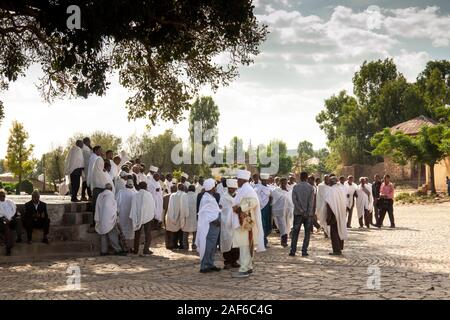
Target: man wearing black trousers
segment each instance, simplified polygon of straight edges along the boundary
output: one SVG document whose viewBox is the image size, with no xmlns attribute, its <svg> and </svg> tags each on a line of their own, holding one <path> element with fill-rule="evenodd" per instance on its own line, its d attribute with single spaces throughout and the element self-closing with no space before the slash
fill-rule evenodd
<svg viewBox="0 0 450 320">
<path fill-rule="evenodd" d="M 46 203 L 40 201 L 40 195 L 37 190 L 32 193 L 32 200 L 26 203 L 24 209 L 24 213 L 22 217 L 22 223 L 27 235 L 27 241 L 30 245 L 32 241 L 32 235 L 33 229 L 43 229 L 43 237 L 42 242 L 49 244 L 48 237 L 50 221 L 48 217 L 47 208 Z"/>
<path fill-rule="evenodd" d="M 82 148 L 83 148 L 83 143 L 81 140 L 77 140 L 76 145 L 71 148 L 69 152 L 65 161 L 65 174 L 70 176 L 71 198 L 71 202 L 77 202 L 79 201 L 77 197 L 80 186 L 80 180 L 83 172 L 84 164 L 84 160 Z"/>
</svg>

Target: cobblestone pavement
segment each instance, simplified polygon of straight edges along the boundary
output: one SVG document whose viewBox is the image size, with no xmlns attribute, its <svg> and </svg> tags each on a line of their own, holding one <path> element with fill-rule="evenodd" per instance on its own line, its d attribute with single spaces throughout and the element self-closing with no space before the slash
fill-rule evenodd
<svg viewBox="0 0 450 320">
<path fill-rule="evenodd" d="M 154 250 L 155 254 L 150 257 L 95 257 L 66 260 L 60 259 L 30 264 L 23 263 L 0 266 L 0 299 L 324 299 L 450 299 L 450 203 L 431 206 L 403 206 L 395 208 L 397 229 L 368 230 L 352 229 L 343 257 L 329 257 L 330 243 L 320 234 L 314 234 L 311 240 L 310 257 L 288 257 L 288 249 L 281 248 L 275 234 L 271 239 L 271 247 L 264 253 L 256 254 L 255 272 L 249 279 L 232 279 L 230 270 L 207 274 L 199 274 L 198 256 L 191 252 L 187 253 L 167 251 L 160 243 Z M 79 266 L 81 271 L 81 287 L 78 291 L 67 287 L 67 268 L 72 265 Z M 379 289 L 376 283 L 367 279 L 378 267 L 380 272 Z M 222 267 L 222 259 L 218 264 Z"/>
</svg>

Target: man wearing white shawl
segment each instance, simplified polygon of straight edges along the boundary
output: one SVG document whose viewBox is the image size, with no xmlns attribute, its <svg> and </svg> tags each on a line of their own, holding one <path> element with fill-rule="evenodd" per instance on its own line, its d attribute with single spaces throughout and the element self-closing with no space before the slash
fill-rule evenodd
<svg viewBox="0 0 450 320">
<path fill-rule="evenodd" d="M 261 252 L 265 251 L 264 234 L 262 223 L 260 206 L 258 196 L 253 187 L 248 183 L 251 173 L 246 170 L 238 170 L 237 174 L 238 186 L 239 188 L 234 199 L 233 206 L 234 212 L 238 214 L 240 224 L 235 227 L 235 232 L 233 236 L 233 247 L 239 247 L 240 251 L 239 263 L 240 265 L 239 272 L 233 275 L 233 277 L 244 278 L 249 276 L 253 271 L 253 260 L 254 248 L 256 245 L 256 251 Z"/>
<path fill-rule="evenodd" d="M 125 171 L 121 171 L 118 178 L 116 179 L 114 183 L 116 198 L 120 190 L 122 190 L 126 189 L 126 185 L 128 180 L 128 175 Z M 134 186 L 133 184 L 133 188 L 134 190 Z M 132 179 L 131 180 L 132 182 Z"/>
<path fill-rule="evenodd" d="M 220 268 L 216 267 L 214 263 L 214 258 L 217 246 L 217 244 L 220 232 L 220 208 L 214 196 L 216 183 L 214 179 L 207 179 L 204 183 L 204 188 L 205 192 L 201 200 L 198 215 L 198 222 L 196 240 L 197 251 L 199 252 L 201 262 L 200 271 L 201 273 L 205 273 L 213 271 L 220 271 Z"/>
<path fill-rule="evenodd" d="M 127 181 L 125 188 L 118 191 L 116 195 L 118 210 L 119 224 L 121 228 L 123 234 L 127 242 L 127 247 L 130 248 L 133 246 L 132 240 L 133 241 L 135 236 L 135 232 L 133 226 L 133 222 L 131 218 L 130 218 L 133 199 L 136 193 L 132 179 Z"/>
<path fill-rule="evenodd" d="M 134 238 L 134 255 L 139 253 L 141 231 L 144 229 L 145 243 L 144 241 L 143 255 L 146 256 L 154 253 L 150 250 L 151 240 L 151 222 L 155 216 L 155 202 L 152 195 L 147 190 L 147 186 L 145 182 L 141 182 L 139 185 L 139 190 L 133 198 L 130 216 L 135 233 Z"/>
<path fill-rule="evenodd" d="M 84 166 L 84 160 L 82 148 L 83 148 L 83 143 L 81 140 L 77 140 L 75 145 L 70 149 L 65 161 L 64 169 L 65 175 L 70 177 L 71 195 L 71 202 L 77 202 L 79 201 L 77 197 L 80 186 L 80 181 L 82 174 Z"/>
<path fill-rule="evenodd" d="M 190 184 L 189 180 L 188 182 L 189 175 L 186 173 L 182 173 L 180 180 L 180 184 L 181 182 L 184 186 L 184 190 L 187 191 Z"/>
<path fill-rule="evenodd" d="M 193 235 L 192 239 L 192 243 L 196 243 L 195 242 L 197 227 L 197 219 L 196 204 L 197 196 L 194 185 L 190 185 L 187 193 L 182 194 L 181 207 L 181 229 L 183 232 L 183 238 L 182 245 L 185 250 L 189 250 L 189 234 L 192 233 Z M 192 249 L 194 250 L 194 245 Z"/>
<path fill-rule="evenodd" d="M 204 178 L 203 176 L 200 176 L 196 185 L 195 186 L 195 191 L 196 195 L 197 195 L 202 192 L 203 188 Z"/>
<path fill-rule="evenodd" d="M 288 233 L 290 231 L 291 225 L 287 225 L 288 221 L 287 216 L 293 213 L 293 209 L 292 200 L 288 198 L 293 194 L 287 190 L 287 178 L 280 178 L 280 187 L 275 188 L 272 192 L 272 214 L 279 231 L 280 231 L 281 243 L 281 247 L 287 247 Z"/>
<path fill-rule="evenodd" d="M 268 185 L 268 181 L 270 177 L 270 175 L 266 173 L 260 173 L 260 182 L 255 185 L 254 189 L 258 197 L 260 205 L 262 223 L 264 232 L 264 241 L 266 248 L 268 245 L 268 237 L 272 230 L 272 223 L 271 200 L 271 196 L 272 198 L 271 192 L 273 188 L 272 186 Z"/>
<path fill-rule="evenodd" d="M 357 192 L 356 192 L 358 187 L 354 182 L 354 177 L 350 175 L 351 176 L 348 176 L 347 180 L 344 184 L 347 200 L 347 210 L 346 208 L 348 215 L 347 224 L 347 228 L 351 228 L 351 226 L 352 216 L 355 204 L 355 197 L 357 197 Z"/>
<path fill-rule="evenodd" d="M 110 173 L 111 171 L 111 162 L 113 161 L 108 160 L 104 160 L 104 172 L 107 183 L 111 184 L 112 186 L 112 191 L 115 195 L 116 193 L 114 181 Z"/>
<path fill-rule="evenodd" d="M 11 223 L 16 213 L 17 209 L 15 203 L 11 200 L 6 198 L 6 191 L 0 188 L 0 235 L 2 233 L 5 244 L 6 252 L 6 256 L 10 256 L 12 247 L 14 243 L 12 225 Z"/>
<path fill-rule="evenodd" d="M 96 205 L 94 218 L 95 220 L 95 230 L 100 235 L 101 245 L 101 249 L 100 256 L 108 255 L 108 240 L 114 250 L 116 255 L 126 255 L 119 242 L 119 231 L 117 225 L 117 203 L 113 194 L 111 185 L 107 184 L 104 190 L 98 195 Z"/>
<path fill-rule="evenodd" d="M 185 193 L 184 191 L 184 187 L 182 184 L 178 184 L 178 188 L 176 192 L 171 194 L 169 200 L 168 207 L 165 219 L 166 231 L 166 249 L 183 249 L 182 243 L 183 233 L 181 229 L 181 225 L 182 199 Z"/>
<path fill-rule="evenodd" d="M 348 236 L 346 224 L 346 196 L 345 192 L 341 186 L 337 184 L 337 177 L 333 175 L 330 179 L 330 187 L 328 191 L 325 196 L 325 200 L 327 211 L 327 223 L 330 227 L 330 236 L 333 252 L 329 255 L 342 255 L 342 251 L 344 247 L 344 240 L 348 240 Z"/>
<path fill-rule="evenodd" d="M 90 159 L 94 159 L 93 163 L 89 170 L 90 174 L 89 178 L 88 183 L 92 191 L 92 206 L 94 210 L 94 215 L 95 213 L 97 197 L 105 189 L 105 185 L 109 182 L 107 178 L 104 170 L 105 166 L 104 161 L 102 157 L 102 150 L 100 146 L 95 146 L 93 149 L 93 155 L 96 156 Z"/>
<path fill-rule="evenodd" d="M 221 215 L 220 240 L 220 247 L 224 260 L 224 269 L 238 268 L 240 266 L 237 262 L 239 258 L 239 248 L 235 247 L 232 245 L 235 226 L 239 225 L 239 219 L 233 210 L 233 205 L 235 193 L 238 187 L 237 180 L 235 179 L 227 179 L 225 193 L 220 197 Z"/>
<path fill-rule="evenodd" d="M 316 203 L 316 213 L 318 220 L 324 231 L 325 237 L 328 237 L 330 233 L 330 229 L 328 225 L 327 224 L 327 208 L 325 200 L 325 198 L 330 188 L 329 185 L 329 177 L 330 176 L 326 175 L 324 177 L 324 181 L 317 186 Z"/>
<path fill-rule="evenodd" d="M 86 191 L 89 198 L 91 198 L 92 195 L 91 190 L 88 186 L 87 182 L 88 178 L 88 174 L 90 166 L 90 158 L 93 152 L 92 151 L 90 139 L 86 136 L 83 140 L 83 145 L 82 149 L 84 161 L 84 168 L 82 177 L 83 179 L 81 197 L 81 201 L 89 201 L 86 197 Z"/>
<path fill-rule="evenodd" d="M 154 199 L 155 203 L 155 219 L 161 222 L 163 213 L 163 190 L 160 183 L 160 175 L 157 173 L 158 169 L 157 167 L 151 166 L 149 172 L 147 176 L 147 189 L 152 195 Z"/>
<path fill-rule="evenodd" d="M 373 200 L 371 191 L 373 186 L 367 184 L 365 177 L 360 177 L 360 184 L 356 191 L 357 195 L 356 202 L 356 206 L 358 215 L 358 219 L 360 228 L 363 228 L 365 224 L 367 228 L 370 228 L 370 225 L 372 222 Z"/>
</svg>

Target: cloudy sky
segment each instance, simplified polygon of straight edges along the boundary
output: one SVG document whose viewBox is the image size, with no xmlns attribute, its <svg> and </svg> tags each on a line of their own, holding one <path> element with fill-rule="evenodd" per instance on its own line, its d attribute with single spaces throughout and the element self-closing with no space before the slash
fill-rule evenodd
<svg viewBox="0 0 450 320">
<path fill-rule="evenodd" d="M 246 144 L 251 140 L 253 145 L 266 142 L 274 138 L 280 138 L 287 142 L 289 148 L 296 148 L 299 141 L 307 139 L 317 148 L 326 146 L 326 139 L 315 121 L 315 117 L 322 108 L 324 99 L 343 89 L 351 91 L 351 80 L 354 73 L 364 60 L 393 57 L 399 69 L 412 82 L 430 59 L 450 59 L 450 0 L 395 0 L 349 0 L 341 1 L 319 0 L 255 0 L 256 13 L 260 21 L 268 25 L 271 32 L 254 64 L 249 67 L 241 68 L 241 77 L 228 87 L 220 89 L 213 96 L 220 108 L 221 116 L 219 126 L 220 144 L 226 144 L 235 135 L 241 136 Z M 35 86 L 39 75 L 39 68 L 31 68 L 26 77 L 11 85 L 9 91 L 2 93 L 1 99 L 6 104 L 6 118 L 0 126 L 0 158 L 4 157 L 9 127 L 14 119 L 23 122 L 30 135 L 37 157 L 51 148 L 65 143 L 76 132 L 91 132 L 97 129 L 112 132 L 124 138 L 134 133 L 141 134 L 145 131 L 146 121 L 128 122 L 124 104 L 129 92 L 120 87 L 115 79 L 106 96 L 86 99 L 62 100 L 50 105 L 43 103 Z M 173 127 L 172 123 L 163 123 L 151 129 L 151 134 L 159 134 L 167 128 Z M 175 126 L 175 132 L 181 136 L 186 136 L 188 126 L 185 121 Z M 205 89 L 203 94 L 211 94 Z"/>
</svg>

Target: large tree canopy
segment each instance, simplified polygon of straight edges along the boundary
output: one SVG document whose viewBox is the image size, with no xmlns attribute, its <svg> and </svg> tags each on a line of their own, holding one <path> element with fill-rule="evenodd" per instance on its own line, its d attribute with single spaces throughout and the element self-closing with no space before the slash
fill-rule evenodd
<svg viewBox="0 0 450 320">
<path fill-rule="evenodd" d="M 104 95 L 108 87 L 108 74 L 118 72 L 120 84 L 131 91 L 131 95 L 126 102 L 130 119 L 146 117 L 154 123 L 158 119 L 179 121 L 184 110 L 190 109 L 189 101 L 202 85 L 209 85 L 214 89 L 227 84 L 237 76 L 238 65 L 250 65 L 267 33 L 266 26 L 259 25 L 253 13 L 252 0 L 138 0 L 134 1 L 122 0 L 2 0 L 0 6 L 0 89 L 6 89 L 9 83 L 18 79 L 31 64 L 40 64 L 44 73 L 39 88 L 46 102 L 62 96 L 85 97 L 92 95 Z M 81 10 L 81 28 L 68 29 L 67 21 L 72 15 L 66 11 L 70 5 L 78 5 Z M 219 63 L 218 56 L 227 55 L 227 63 Z"/>
</svg>

